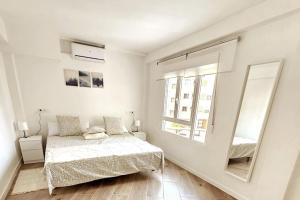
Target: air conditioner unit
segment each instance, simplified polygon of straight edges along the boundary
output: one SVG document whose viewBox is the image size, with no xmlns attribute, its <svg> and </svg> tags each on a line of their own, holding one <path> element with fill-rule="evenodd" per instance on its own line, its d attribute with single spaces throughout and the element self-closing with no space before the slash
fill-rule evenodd
<svg viewBox="0 0 300 200">
<path fill-rule="evenodd" d="M 102 47 L 92 45 L 84 44 L 76 42 L 72 42 L 71 44 L 72 52 L 72 56 L 76 59 L 89 61 L 94 62 L 104 62 L 105 60 L 105 48 L 104 46 Z"/>
</svg>

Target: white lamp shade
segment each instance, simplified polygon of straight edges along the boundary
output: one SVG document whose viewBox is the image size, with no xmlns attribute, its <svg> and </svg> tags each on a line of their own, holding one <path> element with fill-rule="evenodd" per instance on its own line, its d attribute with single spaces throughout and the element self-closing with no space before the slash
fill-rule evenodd
<svg viewBox="0 0 300 200">
<path fill-rule="evenodd" d="M 142 124 L 141 123 L 140 120 L 136 120 L 135 122 L 135 126 L 138 127 Z"/>
<path fill-rule="evenodd" d="M 18 122 L 18 130 L 20 131 L 24 131 L 28 130 L 28 126 L 27 122 Z"/>
</svg>

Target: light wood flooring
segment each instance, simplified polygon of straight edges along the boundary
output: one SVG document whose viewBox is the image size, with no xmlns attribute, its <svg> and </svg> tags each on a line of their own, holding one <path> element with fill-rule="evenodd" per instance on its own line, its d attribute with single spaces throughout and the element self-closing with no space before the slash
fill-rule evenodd
<svg viewBox="0 0 300 200">
<path fill-rule="evenodd" d="M 141 173 L 106 179 L 95 181 L 88 183 L 62 188 L 58 188 L 54 190 L 52 196 L 49 196 L 48 190 L 39 190 L 39 191 L 16 195 L 10 195 L 6 198 L 9 200 L 28 200 L 32 199 L 43 200 L 49 199 L 54 200 L 131 200 L 234 200 L 234 198 L 201 179 L 181 168 L 171 162 L 166 160 L 166 164 L 163 176 L 160 171 L 156 172 L 151 172 Z M 25 165 L 21 168 L 30 168 L 39 167 L 42 165 Z"/>
</svg>

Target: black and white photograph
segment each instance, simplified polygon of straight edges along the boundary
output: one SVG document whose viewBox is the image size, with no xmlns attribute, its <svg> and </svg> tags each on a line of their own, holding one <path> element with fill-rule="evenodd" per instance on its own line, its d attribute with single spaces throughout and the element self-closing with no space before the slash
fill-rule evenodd
<svg viewBox="0 0 300 200">
<path fill-rule="evenodd" d="M 104 87 L 103 74 L 104 73 L 95 72 L 91 72 L 92 78 L 92 87 L 95 88 L 102 88 Z"/>
<path fill-rule="evenodd" d="M 64 72 L 65 84 L 68 86 L 74 86 L 78 87 L 78 72 L 77 70 L 65 69 L 64 68 Z"/>
<path fill-rule="evenodd" d="M 79 83 L 80 87 L 89 87 L 90 89 L 91 85 L 91 81 L 90 72 L 84 71 L 79 71 Z"/>
</svg>

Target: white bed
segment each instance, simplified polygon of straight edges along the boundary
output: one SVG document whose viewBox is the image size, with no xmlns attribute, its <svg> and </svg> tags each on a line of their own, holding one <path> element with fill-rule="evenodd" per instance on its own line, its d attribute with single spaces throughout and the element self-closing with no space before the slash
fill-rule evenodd
<svg viewBox="0 0 300 200">
<path fill-rule="evenodd" d="M 99 140 L 84 140 L 82 136 L 72 136 L 66 137 L 52 136 L 48 136 L 47 143 L 44 169 L 46 174 L 50 195 L 54 188 L 74 185 L 99 179 L 118 176 L 135 173 L 147 170 L 163 170 L 164 164 L 164 155 L 161 149 L 137 138 L 129 134 L 125 134 L 123 135 L 115 135 L 105 139 Z"/>
<path fill-rule="evenodd" d="M 256 145 L 256 141 L 254 140 L 249 139 L 240 137 L 234 137 L 233 143 L 231 146 L 229 156 L 230 159 L 243 158 L 252 158 L 255 151 Z"/>
</svg>

